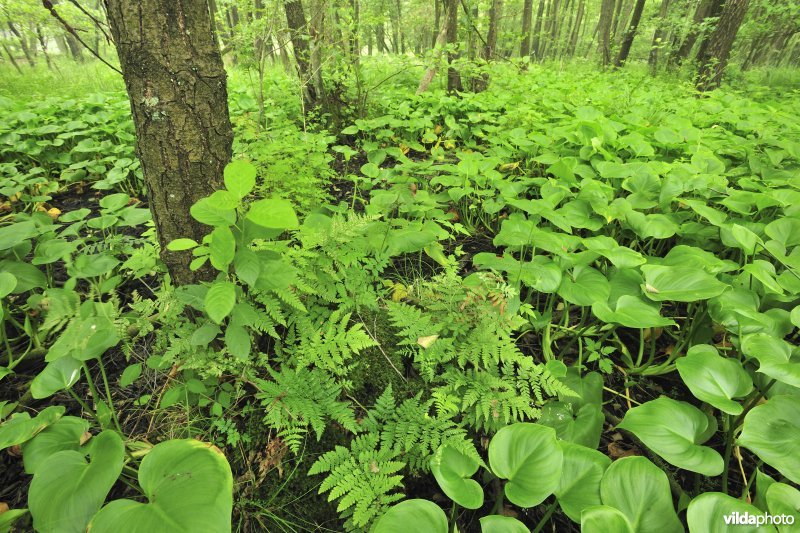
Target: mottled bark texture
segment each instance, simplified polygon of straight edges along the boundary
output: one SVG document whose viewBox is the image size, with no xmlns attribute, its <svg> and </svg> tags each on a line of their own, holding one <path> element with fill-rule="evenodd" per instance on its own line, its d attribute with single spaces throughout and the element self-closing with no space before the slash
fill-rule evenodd
<svg viewBox="0 0 800 533">
<path fill-rule="evenodd" d="M 601 7 L 600 18 L 598 24 L 598 29 L 600 44 L 601 61 L 603 66 L 607 66 L 611 60 L 611 27 L 614 4 L 614 0 L 602 0 Z"/>
<path fill-rule="evenodd" d="M 723 73 L 728 61 L 732 47 L 749 5 L 749 0 L 728 0 L 725 4 L 723 11 L 713 33 L 709 37 L 701 55 L 697 55 L 699 68 L 697 84 L 698 90 L 705 91 L 717 88 L 720 84 Z"/>
<path fill-rule="evenodd" d="M 175 284 L 186 284 L 208 279 L 211 271 L 190 271 L 191 252 L 166 252 L 165 244 L 178 237 L 188 237 L 200 242 L 210 229 L 191 218 L 189 211 L 192 204 L 223 186 L 223 168 L 231 159 L 232 129 L 228 114 L 226 76 L 212 24 L 207 0 L 105 0 L 108 17 L 131 105 L 137 140 L 137 150 L 149 196 L 149 202 L 162 250 L 162 257 Z"/>
</svg>

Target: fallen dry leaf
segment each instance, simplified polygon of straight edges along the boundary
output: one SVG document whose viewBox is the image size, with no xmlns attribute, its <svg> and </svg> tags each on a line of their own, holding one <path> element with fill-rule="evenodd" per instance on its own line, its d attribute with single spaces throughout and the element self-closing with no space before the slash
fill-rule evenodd
<svg viewBox="0 0 800 533">
<path fill-rule="evenodd" d="M 607 447 L 609 455 L 612 459 L 617 459 L 625 457 L 636 456 L 641 455 L 641 452 L 639 450 L 632 446 L 627 445 L 621 442 L 610 442 Z"/>
<path fill-rule="evenodd" d="M 429 348 L 439 337 L 439 335 L 432 335 L 428 336 L 419 337 L 417 341 L 418 344 L 425 349 Z"/>
</svg>

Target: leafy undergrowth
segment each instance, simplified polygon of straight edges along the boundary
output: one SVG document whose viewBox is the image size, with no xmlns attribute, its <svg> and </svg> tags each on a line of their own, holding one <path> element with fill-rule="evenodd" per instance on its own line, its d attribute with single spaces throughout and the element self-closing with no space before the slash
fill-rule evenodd
<svg viewBox="0 0 800 533">
<path fill-rule="evenodd" d="M 102 525 L 113 519 L 104 494 L 144 502 L 149 494 L 138 459 L 156 441 L 194 437 L 212 441 L 224 451 L 233 468 L 234 527 L 241 531 L 391 530 L 398 520 L 407 530 L 447 531 L 447 512 L 463 531 L 512 527 L 628 531 L 708 531 L 730 513 L 796 513 L 800 478 L 800 365 L 796 349 L 800 312 L 800 100 L 796 91 L 772 95 L 744 83 L 697 98 L 690 86 L 641 74 L 600 73 L 577 66 L 562 71 L 532 66 L 523 72 L 505 64 L 495 69 L 489 90 L 475 95 L 413 94 L 415 76 L 393 78 L 365 108 L 366 115 L 336 133 L 312 128 L 300 122 L 288 85 L 278 79 L 265 126 L 256 126 L 257 105 L 237 75 L 229 93 L 236 136 L 234 161 L 226 170 L 225 189 L 198 203 L 192 215 L 210 228 L 203 243 L 179 238 L 168 249 L 193 251 L 197 268 L 207 262 L 219 275 L 213 283 L 175 288 L 165 277 L 144 196 L 124 94 L 26 102 L 3 98 L 0 128 L 0 286 L 3 354 L 0 447 L 10 446 L 0 483 L 0 502 L 36 513 L 45 471 L 21 462 L 45 435 L 67 452 L 116 465 L 120 438 L 129 454 L 82 520 Z M 28 440 L 11 434 L 24 417 L 12 411 L 40 414 L 28 422 Z M 366 64 L 367 73 L 378 77 L 380 66 Z"/>
</svg>

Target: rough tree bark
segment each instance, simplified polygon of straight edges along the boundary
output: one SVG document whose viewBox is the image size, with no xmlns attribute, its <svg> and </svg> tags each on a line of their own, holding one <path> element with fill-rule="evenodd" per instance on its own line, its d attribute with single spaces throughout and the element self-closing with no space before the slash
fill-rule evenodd
<svg viewBox="0 0 800 533">
<path fill-rule="evenodd" d="M 309 40 L 308 26 L 302 4 L 300 0 L 287 0 L 284 4 L 285 11 L 299 77 L 302 88 L 304 104 L 304 110 L 308 112 L 316 107 L 318 99 L 314 86 L 310 63 L 311 55 Z"/>
<path fill-rule="evenodd" d="M 228 114 L 226 77 L 216 37 L 212 30 L 207 0 L 174 0 L 167 2 L 159 0 L 104 0 L 131 106 L 136 133 L 136 146 L 149 196 L 149 202 L 162 250 L 162 257 L 175 284 L 185 284 L 209 279 L 213 275 L 210 270 L 191 271 L 188 266 L 191 259 L 191 252 L 166 252 L 166 244 L 175 238 L 187 237 L 199 242 L 210 229 L 192 219 L 188 210 L 192 204 L 223 186 L 223 168 L 231 159 L 232 129 Z"/>
<path fill-rule="evenodd" d="M 520 57 L 525 57 L 529 55 L 530 51 L 532 18 L 533 0 L 524 0 L 524 3 L 522 17 L 522 41 L 520 47 Z"/>
<path fill-rule="evenodd" d="M 742 22 L 749 6 L 749 0 L 727 0 L 722 13 L 713 33 L 709 37 L 703 55 L 698 57 L 699 67 L 697 85 L 698 90 L 707 91 L 718 87 L 729 58 L 731 49 Z"/>
<path fill-rule="evenodd" d="M 601 62 L 603 66 L 607 66 L 611 60 L 611 26 L 614 4 L 614 0 L 602 0 L 600 18 L 598 24 L 598 28 Z"/>
<path fill-rule="evenodd" d="M 639 25 L 645 4 L 645 0 L 636 0 L 629 26 L 623 38 L 620 49 L 615 61 L 615 67 L 621 67 L 627 59 Z"/>
</svg>

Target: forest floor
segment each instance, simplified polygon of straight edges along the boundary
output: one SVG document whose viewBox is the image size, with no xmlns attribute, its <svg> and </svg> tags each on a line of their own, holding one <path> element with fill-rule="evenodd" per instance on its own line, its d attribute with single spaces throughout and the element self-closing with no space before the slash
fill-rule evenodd
<svg viewBox="0 0 800 533">
<path fill-rule="evenodd" d="M 800 401 L 796 351 L 800 296 L 800 91 L 795 83 L 766 86 L 754 75 L 738 75 L 731 85 L 699 98 L 689 83 L 631 68 L 624 72 L 599 72 L 587 66 L 497 66 L 489 91 L 452 96 L 439 89 L 413 95 L 421 71 L 388 61 L 365 62 L 365 84 L 380 83 L 393 68 L 401 72 L 381 84 L 362 108 L 347 109 L 339 126 L 308 125 L 302 118 L 292 80 L 275 70 L 262 126 L 249 72 L 233 68 L 229 90 L 235 158 L 256 167 L 256 186 L 240 210 L 259 199 L 288 199 L 301 222 L 290 231 L 248 243 L 278 282 L 238 302 L 256 309 L 244 328 L 232 318 L 225 324 L 245 330 L 247 349 L 208 319 L 194 289 L 180 290 L 165 282 L 134 147 L 133 127 L 122 82 L 98 70 L 2 77 L 0 84 L 0 272 L 13 274 L 15 286 L 3 293 L 0 422 L 14 411 L 39 412 L 48 406 L 65 406 L 67 415 L 91 420 L 93 429 L 116 427 L 130 444 L 189 437 L 212 442 L 226 453 L 234 476 L 234 529 L 238 531 L 362 531 L 401 497 L 430 499 L 454 516 L 462 531 L 480 531 L 479 518 L 497 510 L 536 531 L 579 531 L 579 525 L 549 492 L 543 503 L 525 507 L 503 497 L 499 479 L 486 471 L 476 477 L 488 497 L 473 511 L 454 505 L 430 472 L 430 460 L 441 443 L 486 460 L 490 440 L 503 427 L 530 420 L 554 428 L 560 440 L 579 444 L 612 460 L 641 455 L 659 467 L 681 514 L 691 498 L 712 491 L 756 502 L 755 478 L 770 477 L 793 485 L 798 458 L 780 458 L 761 445 L 732 444 L 750 422 L 743 414 L 780 396 Z M 31 380 L 47 373 L 47 355 L 74 336 L 86 315 L 108 313 L 116 339 L 83 365 L 79 382 L 48 374 L 47 394 L 31 395 Z M 18 445 L 0 452 L 0 501 L 13 509 L 27 507 L 30 481 Z M 713 368 L 728 365 L 744 385 L 723 399 L 708 392 L 707 383 L 676 363 L 689 353 Z M 683 452 L 651 435 L 673 424 L 693 443 Z M 324 461 L 382 481 L 364 486 L 319 469 Z M 108 498 L 141 496 L 127 480 L 116 484 Z M 639 408 L 644 420 L 617 427 Z M 357 445 L 374 437 L 373 448 L 359 455 Z M 229 278 L 247 288 L 239 267 Z M 22 87 L 34 87 L 42 94 L 22 96 Z M 336 503 L 352 495 L 351 510 Z M 730 401 L 745 409 L 720 410 Z"/>
</svg>

